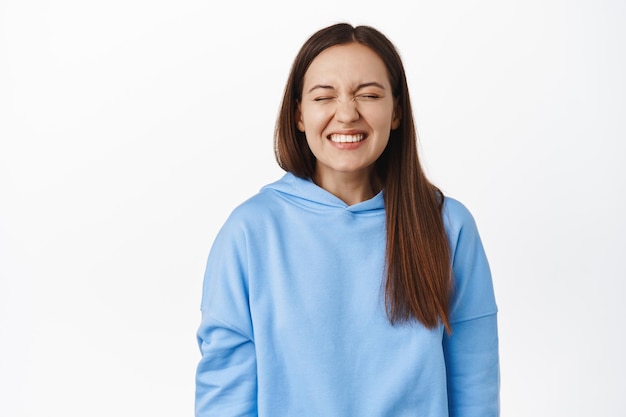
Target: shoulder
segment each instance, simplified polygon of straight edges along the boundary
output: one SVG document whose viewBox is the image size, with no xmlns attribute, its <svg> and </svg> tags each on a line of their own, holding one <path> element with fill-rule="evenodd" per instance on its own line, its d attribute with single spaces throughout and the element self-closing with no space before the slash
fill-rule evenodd
<svg viewBox="0 0 626 417">
<path fill-rule="evenodd" d="M 232 210 L 230 217 L 239 220 L 243 220 L 252 217 L 257 217 L 265 213 L 269 213 L 279 204 L 279 200 L 276 195 L 276 193 L 263 189 L 238 205 Z"/>
<path fill-rule="evenodd" d="M 276 197 L 265 191 L 261 191 L 237 205 L 229 214 L 219 229 L 212 243 L 209 257 L 210 265 L 220 265 L 224 262 L 230 262 L 235 258 L 242 259 L 246 256 L 252 241 L 260 239 L 266 234 L 272 213 L 277 212 L 274 208 Z"/>
<path fill-rule="evenodd" d="M 264 228 L 278 216 L 280 216 L 284 204 L 279 195 L 271 190 L 263 189 L 261 191 L 235 206 L 226 219 L 222 227 L 222 234 L 247 234 L 252 231 Z"/>
<path fill-rule="evenodd" d="M 476 223 L 472 214 L 466 206 L 454 198 L 446 197 L 444 202 L 443 215 L 446 231 L 450 246 L 454 281 L 454 295 L 451 306 L 451 322 L 456 323 L 495 314 L 497 310 L 489 264 Z"/>
<path fill-rule="evenodd" d="M 458 232 L 465 228 L 476 228 L 475 220 L 469 209 L 461 202 L 451 197 L 446 196 L 444 199 L 443 212 L 442 210 L 444 225 L 449 232 L 456 231 Z"/>
</svg>

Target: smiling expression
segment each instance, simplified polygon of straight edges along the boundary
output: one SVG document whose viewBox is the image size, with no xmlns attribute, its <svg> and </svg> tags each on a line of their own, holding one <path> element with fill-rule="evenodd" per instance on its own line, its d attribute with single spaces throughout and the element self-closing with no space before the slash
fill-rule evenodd
<svg viewBox="0 0 626 417">
<path fill-rule="evenodd" d="M 386 68 L 381 58 L 370 48 L 358 43 L 350 43 L 330 47 L 318 55 L 312 62 L 304 76 L 302 96 L 296 117 L 298 129 L 305 133 L 307 142 L 316 159 L 315 177 L 322 182 L 338 180 L 342 174 L 350 174 L 353 178 L 369 181 L 374 164 L 386 147 L 392 130 L 399 126 L 400 113 L 393 96 Z"/>
</svg>

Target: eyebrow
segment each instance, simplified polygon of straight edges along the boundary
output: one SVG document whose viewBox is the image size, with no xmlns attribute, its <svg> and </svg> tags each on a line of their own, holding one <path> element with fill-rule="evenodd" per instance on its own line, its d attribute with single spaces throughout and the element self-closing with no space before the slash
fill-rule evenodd
<svg viewBox="0 0 626 417">
<path fill-rule="evenodd" d="M 360 90 L 364 88 L 373 86 L 385 90 L 384 86 L 377 82 L 366 82 L 368 83 L 363 83 L 357 86 L 357 87 L 356 91 Z M 329 85 L 317 84 L 312 87 L 308 92 L 309 93 L 317 89 L 322 89 L 333 90 L 334 88 L 335 87 Z"/>
</svg>

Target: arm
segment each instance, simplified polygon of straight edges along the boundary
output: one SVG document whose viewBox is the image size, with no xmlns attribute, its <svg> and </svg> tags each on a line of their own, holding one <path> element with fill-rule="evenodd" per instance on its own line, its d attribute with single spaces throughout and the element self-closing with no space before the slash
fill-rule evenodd
<svg viewBox="0 0 626 417">
<path fill-rule="evenodd" d="M 228 222 L 218 234 L 209 255 L 203 285 L 202 308 L 202 320 L 197 333 L 198 342 L 202 356 L 197 368 L 195 410 L 196 417 L 252 417 L 257 415 L 256 389 L 257 389 L 255 348 L 248 302 L 248 292 L 246 264 L 246 248 L 245 233 Z"/>
<path fill-rule="evenodd" d="M 256 416 L 256 364 L 254 343 L 239 331 L 216 320 L 208 312 L 203 311 L 202 323 L 198 332 L 198 340 L 202 356 L 197 368 L 196 381 L 196 417 L 202 417 L 216 416 L 231 417 Z"/>
<path fill-rule="evenodd" d="M 450 417 L 499 417 L 499 374 L 497 325 L 496 314 L 453 324 L 452 329 L 452 335 L 444 337 L 444 353 L 446 360 L 448 391 L 449 413 Z"/>
<path fill-rule="evenodd" d="M 453 256 L 453 272 L 454 282 L 451 309 L 451 334 L 444 336 L 443 346 L 446 363 L 448 390 L 449 415 L 455 417 L 499 417 L 499 358 L 498 347 L 497 310 L 489 265 L 473 218 L 467 209 L 457 202 L 452 201 L 448 206 L 449 237 Z"/>
</svg>

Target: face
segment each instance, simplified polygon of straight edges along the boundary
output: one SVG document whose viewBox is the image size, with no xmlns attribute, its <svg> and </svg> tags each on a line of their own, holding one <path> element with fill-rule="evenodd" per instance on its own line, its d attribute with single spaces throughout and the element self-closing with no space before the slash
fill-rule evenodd
<svg viewBox="0 0 626 417">
<path fill-rule="evenodd" d="M 369 180 L 375 163 L 384 150 L 389 140 L 391 130 L 396 129 L 400 121 L 400 113 L 393 96 L 386 68 L 381 58 L 370 48 L 357 43 L 332 46 L 319 54 L 312 62 L 304 76 L 302 96 L 296 116 L 298 129 L 305 133 L 307 142 L 316 159 L 316 179 L 322 182 L 344 178 L 348 175 L 353 179 Z"/>
</svg>

